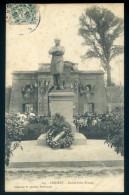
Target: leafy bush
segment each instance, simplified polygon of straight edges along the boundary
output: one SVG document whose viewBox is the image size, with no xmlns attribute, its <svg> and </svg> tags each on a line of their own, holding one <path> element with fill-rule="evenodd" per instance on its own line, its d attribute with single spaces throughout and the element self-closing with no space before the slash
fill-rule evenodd
<svg viewBox="0 0 129 195">
<path fill-rule="evenodd" d="M 121 153 L 122 156 L 124 153 L 124 120 L 123 113 L 122 109 L 117 108 L 112 111 L 112 112 L 107 115 L 107 114 L 98 115 L 94 114 L 89 115 L 87 114 L 80 116 L 76 116 L 74 122 L 76 126 L 79 130 L 79 132 L 84 134 L 88 139 L 105 139 L 105 143 L 109 144 L 107 145 L 114 148 L 117 153 Z"/>
<path fill-rule="evenodd" d="M 30 124 L 36 124 L 40 123 L 45 125 L 45 126 L 49 125 L 49 122 L 50 118 L 46 116 L 32 116 L 34 117 L 30 117 L 28 121 Z"/>
<path fill-rule="evenodd" d="M 109 144 L 107 145 L 113 147 L 117 153 L 121 153 L 122 157 L 124 154 L 124 120 L 123 113 L 121 112 L 116 112 L 114 113 L 110 113 L 109 118 L 108 116 L 108 120 L 105 121 L 103 125 L 103 127 L 107 129 L 107 134 L 105 143 Z"/>
<path fill-rule="evenodd" d="M 84 134 L 88 139 L 105 139 L 106 137 L 106 133 L 104 129 L 102 132 L 101 128 L 101 125 L 103 125 L 99 123 L 105 121 L 107 115 L 105 114 L 97 115 L 99 114 L 92 114 L 94 113 L 90 114 L 86 113 L 86 114 L 80 116 L 76 116 L 74 120 L 74 123 L 78 129 L 80 133 Z"/>
<path fill-rule="evenodd" d="M 36 116 L 35 117 L 29 118 L 28 122 L 25 127 L 24 132 L 24 137 L 23 135 L 22 140 L 35 140 L 42 134 L 47 132 L 49 128 L 50 123 L 50 119 L 48 117 L 44 116 L 39 116 L 41 117 Z"/>
<path fill-rule="evenodd" d="M 5 163 L 8 167 L 9 164 L 10 156 L 13 155 L 13 151 L 18 147 L 21 147 L 21 149 L 23 149 L 22 146 L 20 144 L 21 141 L 26 140 L 35 140 L 43 133 L 47 132 L 48 130 L 49 125 L 49 121 L 47 117 L 41 116 L 43 117 L 35 117 L 37 116 L 32 117 L 28 117 L 27 121 L 24 123 L 23 119 L 22 122 L 16 115 L 10 114 L 6 114 L 5 119 Z"/>
<path fill-rule="evenodd" d="M 44 125 L 39 123 L 40 124 L 36 123 L 38 124 L 32 124 L 28 123 L 25 128 L 24 131 L 24 137 L 23 135 L 22 140 L 35 140 L 42 134 L 47 132 L 45 128 L 44 129 Z"/>
<path fill-rule="evenodd" d="M 20 145 L 20 141 L 21 141 L 23 136 L 23 132 L 25 125 L 24 126 L 23 122 L 19 121 L 14 115 L 10 115 L 6 114 L 5 119 L 5 163 L 8 167 L 9 164 L 10 156 L 13 155 L 13 151 L 18 147 L 21 147 L 22 150 L 22 147 Z"/>
</svg>

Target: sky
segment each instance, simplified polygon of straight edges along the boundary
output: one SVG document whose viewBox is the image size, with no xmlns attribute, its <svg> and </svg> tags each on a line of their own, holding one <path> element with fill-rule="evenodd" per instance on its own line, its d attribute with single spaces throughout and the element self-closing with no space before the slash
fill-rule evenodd
<svg viewBox="0 0 129 195">
<path fill-rule="evenodd" d="M 61 39 L 61 43 L 65 48 L 64 61 L 71 61 L 78 64 L 78 70 L 104 70 L 100 66 L 99 60 L 93 59 L 87 59 L 86 61 L 82 62 L 80 57 L 86 52 L 87 48 L 82 46 L 83 38 L 78 35 L 79 23 L 79 18 L 86 8 L 97 4 L 37 4 L 36 9 L 38 10 L 36 14 L 37 20 L 36 24 L 31 25 L 27 24 L 10 24 L 7 20 L 6 25 L 6 86 L 11 85 L 12 83 L 12 71 L 29 71 L 38 69 L 38 63 L 51 63 L 51 57 L 48 53 L 49 49 L 54 45 L 54 38 L 58 37 Z M 118 84 L 124 84 L 124 56 L 123 54 L 113 59 L 111 63 L 112 71 L 112 81 Z M 99 4 L 99 6 L 104 7 L 109 9 L 117 16 L 124 18 L 124 4 L 110 3 L 106 4 Z M 122 37 L 116 40 L 116 44 L 124 45 L 124 36 L 120 36 Z M 39 16 L 41 16 L 40 23 L 39 20 Z M 37 25 L 39 21 L 38 28 Z M 106 73 L 105 76 L 106 79 Z"/>
</svg>

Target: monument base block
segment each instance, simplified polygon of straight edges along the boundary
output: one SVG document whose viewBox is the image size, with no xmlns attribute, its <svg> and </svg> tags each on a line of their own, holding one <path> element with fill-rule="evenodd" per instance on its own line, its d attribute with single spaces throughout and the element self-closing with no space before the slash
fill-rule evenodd
<svg viewBox="0 0 129 195">
<path fill-rule="evenodd" d="M 40 146 L 47 146 L 46 138 L 46 134 L 41 134 L 37 140 L 37 144 L 35 145 Z"/>
<path fill-rule="evenodd" d="M 74 140 L 73 145 L 85 145 L 86 143 L 86 138 L 83 134 L 79 133 L 75 133 L 74 136 Z M 46 139 L 46 134 L 41 134 L 39 138 L 37 140 L 37 146 L 47 146 Z"/>
<path fill-rule="evenodd" d="M 47 146 L 37 146 L 37 140 L 31 141 L 22 141 L 21 144 L 23 148 L 23 150 L 19 147 L 13 152 L 13 156 L 10 157 L 10 163 L 8 168 L 18 168 L 43 167 L 82 167 L 99 166 L 103 167 L 108 166 L 110 167 L 115 166 L 122 166 L 124 165 L 124 161 L 123 157 L 119 154 L 115 153 L 114 149 L 107 146 L 109 145 L 105 144 L 104 145 L 105 140 L 91 140 L 87 139 L 87 144 L 83 145 L 78 145 L 74 144 L 69 148 L 67 148 L 55 150 Z M 78 137 L 81 135 L 77 135 Z"/>
<path fill-rule="evenodd" d="M 83 134 L 79 133 L 75 133 L 74 136 L 74 140 L 73 145 L 86 145 L 87 140 L 86 139 L 86 138 Z"/>
</svg>

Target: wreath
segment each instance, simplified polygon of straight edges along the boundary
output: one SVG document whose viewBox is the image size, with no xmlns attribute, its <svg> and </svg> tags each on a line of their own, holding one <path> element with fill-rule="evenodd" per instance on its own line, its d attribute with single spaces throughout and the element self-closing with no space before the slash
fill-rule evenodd
<svg viewBox="0 0 129 195">
<path fill-rule="evenodd" d="M 65 121 L 64 117 L 63 117 L 58 114 L 57 113 L 54 117 L 53 121 L 51 125 L 47 134 L 46 135 L 46 141 L 48 145 L 52 148 L 57 149 L 70 147 L 72 145 L 74 138 L 71 128 L 70 124 Z"/>
</svg>

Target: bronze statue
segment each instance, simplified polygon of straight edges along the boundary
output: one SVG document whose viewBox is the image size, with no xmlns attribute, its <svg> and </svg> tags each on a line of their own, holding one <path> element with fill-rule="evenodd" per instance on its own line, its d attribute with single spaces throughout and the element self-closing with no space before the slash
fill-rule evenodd
<svg viewBox="0 0 129 195">
<path fill-rule="evenodd" d="M 56 39 L 54 40 L 55 42 L 55 46 L 53 47 L 49 50 L 49 54 L 52 55 L 51 65 L 50 70 L 50 72 L 53 76 L 54 89 L 59 90 L 63 88 L 62 81 L 62 75 L 64 62 L 63 57 L 65 51 L 64 47 L 60 45 L 60 39 Z"/>
</svg>

